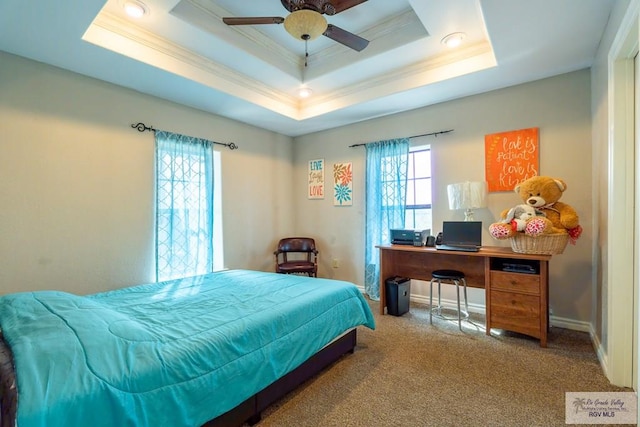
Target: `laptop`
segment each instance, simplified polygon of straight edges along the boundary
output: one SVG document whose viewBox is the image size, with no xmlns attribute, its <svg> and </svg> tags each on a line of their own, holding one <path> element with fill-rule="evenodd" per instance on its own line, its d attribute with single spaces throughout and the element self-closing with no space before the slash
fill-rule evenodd
<svg viewBox="0 0 640 427">
<path fill-rule="evenodd" d="M 436 245 L 436 249 L 441 250 L 463 251 L 470 252 L 478 252 L 481 246 L 482 230 L 482 221 L 443 221 L 442 240 L 441 244 Z"/>
</svg>

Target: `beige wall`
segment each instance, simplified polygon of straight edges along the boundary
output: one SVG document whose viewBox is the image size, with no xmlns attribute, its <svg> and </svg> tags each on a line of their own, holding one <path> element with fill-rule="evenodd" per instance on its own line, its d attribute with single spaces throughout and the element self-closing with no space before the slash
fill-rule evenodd
<svg viewBox="0 0 640 427">
<path fill-rule="evenodd" d="M 350 149 L 348 145 L 451 129 L 455 132 L 437 137 L 421 138 L 413 143 L 430 143 L 433 149 L 434 231 L 439 231 L 443 220 L 462 219 L 462 213 L 449 211 L 446 195 L 446 185 L 453 182 L 484 179 L 484 134 L 531 127 L 540 128 L 540 174 L 563 178 L 569 186 L 562 200 L 574 206 L 580 215 L 584 233 L 576 246 L 568 246 L 563 255 L 554 256 L 550 264 L 550 304 L 555 315 L 568 321 L 589 322 L 591 318 L 592 290 L 592 266 L 591 249 L 593 240 L 590 93 L 590 71 L 583 70 L 518 86 L 469 97 L 366 122 L 296 138 L 295 145 L 295 204 L 297 208 L 296 228 L 299 233 L 312 235 L 319 240 L 323 256 L 319 274 L 363 284 L 364 234 L 364 147 Z M 322 200 L 307 200 L 305 189 L 308 160 L 324 157 L 329 174 L 334 162 L 354 162 L 354 203 L 352 207 L 333 207 L 330 193 Z M 485 229 L 483 244 L 501 244 L 492 239 L 486 230 L 489 224 L 497 220 L 500 211 L 520 202 L 513 192 L 489 194 L 487 209 L 476 212 L 476 218 L 482 220 Z M 412 286 L 412 295 L 426 295 L 427 288 L 423 282 Z M 474 293 L 475 303 L 483 304 L 484 294 Z M 331 258 L 339 258 L 340 266 L 337 270 L 331 267 Z"/>
<path fill-rule="evenodd" d="M 443 220 L 463 218 L 447 209 L 446 183 L 484 177 L 484 134 L 533 126 L 540 128 L 542 174 L 564 177 L 570 186 L 563 200 L 574 205 L 581 215 L 585 233 L 577 246 L 569 248 L 551 262 L 551 305 L 556 316 L 581 322 L 590 320 L 592 291 L 591 244 L 593 239 L 591 205 L 591 160 L 589 95 L 590 79 L 587 70 L 445 103 L 363 123 L 297 138 L 293 145 L 290 138 L 154 98 L 4 53 L 0 57 L 0 197 L 4 204 L 0 212 L 0 293 L 37 289 L 61 289 L 79 293 L 89 293 L 153 280 L 153 136 L 130 129 L 131 122 L 140 121 L 165 129 L 224 142 L 235 141 L 241 148 L 233 152 L 221 147 L 226 267 L 272 270 L 272 250 L 278 237 L 294 233 L 316 236 L 321 252 L 320 275 L 363 284 L 364 186 L 364 148 L 348 148 L 352 144 L 454 128 L 453 134 L 417 139 L 414 143 L 431 143 L 434 161 L 434 232 Z M 324 157 L 329 172 L 334 162 L 354 162 L 354 206 L 333 208 L 330 194 L 323 200 L 306 199 L 307 161 Z M 488 226 L 502 209 L 519 202 L 513 193 L 490 194 L 488 208 L 475 214 Z M 425 293 L 425 285 L 416 284 L 414 294 Z M 333 257 L 341 262 L 338 269 L 330 267 Z M 483 304 L 483 293 L 475 293 L 476 303 Z M 495 244 L 485 231 L 484 244 Z"/>
<path fill-rule="evenodd" d="M 83 294 L 151 281 L 154 277 L 153 248 L 153 168 L 154 146 L 152 132 L 138 133 L 129 124 L 141 121 L 158 128 L 223 142 L 234 141 L 240 148 L 234 151 L 221 147 L 225 252 L 225 266 L 233 268 L 272 269 L 272 251 L 278 237 L 293 232 L 293 202 L 289 196 L 292 179 L 292 142 L 291 138 L 195 110 L 52 67 L 0 52 L 0 272 L 0 293 L 42 289 L 59 289 Z"/>
</svg>

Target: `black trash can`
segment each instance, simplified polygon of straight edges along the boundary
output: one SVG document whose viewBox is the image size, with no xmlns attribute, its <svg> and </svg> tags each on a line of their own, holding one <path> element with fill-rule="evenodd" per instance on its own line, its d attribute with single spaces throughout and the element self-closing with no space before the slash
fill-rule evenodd
<svg viewBox="0 0 640 427">
<path fill-rule="evenodd" d="M 386 279 L 385 284 L 387 313 L 396 316 L 400 316 L 409 311 L 410 293 L 410 279 L 396 276 Z"/>
</svg>

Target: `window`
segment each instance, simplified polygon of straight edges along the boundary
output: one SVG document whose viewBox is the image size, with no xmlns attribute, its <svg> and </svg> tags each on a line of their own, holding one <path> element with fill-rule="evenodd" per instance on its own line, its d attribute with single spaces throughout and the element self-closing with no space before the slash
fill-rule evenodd
<svg viewBox="0 0 640 427">
<path fill-rule="evenodd" d="M 161 281 L 207 273 L 222 265 L 218 256 L 214 257 L 214 232 L 220 230 L 219 206 L 215 206 L 219 200 L 214 191 L 214 165 L 219 162 L 219 154 L 214 152 L 209 141 L 174 134 L 162 131 L 156 131 L 156 280 Z M 217 238 L 215 249 L 220 247 L 221 239 Z"/>
<path fill-rule="evenodd" d="M 431 153 L 429 145 L 410 148 L 408 160 L 407 189 L 405 219 L 405 228 L 422 230 L 432 228 L 432 206 Z"/>
</svg>

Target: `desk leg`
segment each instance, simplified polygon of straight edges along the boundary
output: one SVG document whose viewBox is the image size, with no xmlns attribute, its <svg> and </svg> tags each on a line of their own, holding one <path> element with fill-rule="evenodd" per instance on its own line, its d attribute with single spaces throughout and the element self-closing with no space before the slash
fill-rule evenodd
<svg viewBox="0 0 640 427">
<path fill-rule="evenodd" d="M 386 292 L 384 280 L 381 278 L 384 276 L 381 276 L 380 283 L 380 313 L 381 315 L 385 315 L 386 301 Z"/>
<path fill-rule="evenodd" d="M 485 308 L 486 318 L 485 323 L 486 335 L 491 335 L 491 257 L 485 257 L 485 264 L 484 268 L 485 280 Z"/>
<path fill-rule="evenodd" d="M 540 346 L 546 348 L 547 346 L 547 338 L 549 326 L 549 308 L 548 290 L 549 286 L 548 261 L 540 261 L 540 333 Z"/>
<path fill-rule="evenodd" d="M 385 316 L 386 300 L 386 288 L 385 281 L 388 276 L 389 264 L 389 256 L 385 250 L 380 250 L 380 277 L 379 282 L 380 290 L 379 288 L 380 300 L 380 314 Z"/>
</svg>

